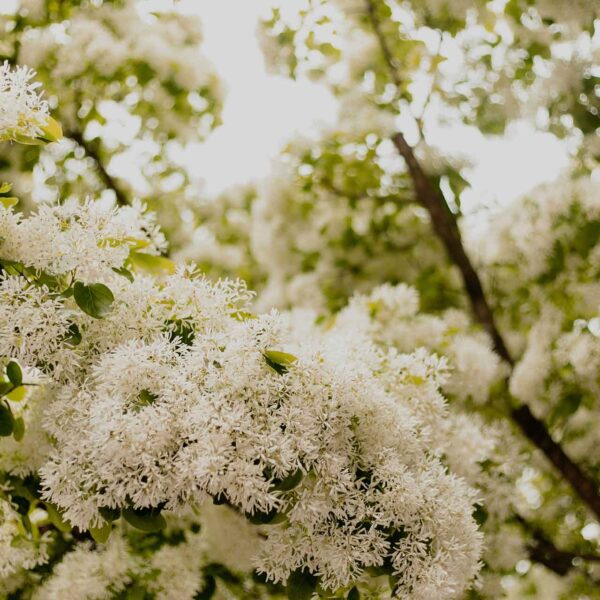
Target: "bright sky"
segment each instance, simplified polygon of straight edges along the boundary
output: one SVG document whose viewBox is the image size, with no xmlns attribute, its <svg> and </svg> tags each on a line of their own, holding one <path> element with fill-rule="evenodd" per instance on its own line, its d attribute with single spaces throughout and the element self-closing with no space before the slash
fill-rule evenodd
<svg viewBox="0 0 600 600">
<path fill-rule="evenodd" d="M 255 34 L 258 18 L 268 8 L 269 0 L 183 0 L 183 4 L 201 15 L 204 26 L 205 42 L 203 50 L 213 62 L 227 89 L 222 125 L 210 137 L 206 143 L 192 148 L 184 160 L 193 176 L 203 180 L 206 192 L 216 193 L 232 185 L 263 177 L 268 173 L 271 160 L 282 146 L 298 132 L 305 132 L 321 123 L 334 122 L 337 103 L 324 87 L 307 81 L 294 81 L 267 73 Z M 515 123 L 503 139 L 485 139 L 476 131 L 465 128 L 434 132 L 429 141 L 436 143 L 446 150 L 474 156 L 478 164 L 469 177 L 473 186 L 466 201 L 473 204 L 507 203 L 540 182 L 551 180 L 567 166 L 566 148 L 552 136 L 536 132 L 529 125 Z M 15 0 L 0 0 L 0 12 L 14 9 Z M 159 5 L 165 0 L 153 0 Z"/>
<path fill-rule="evenodd" d="M 232 184 L 263 176 L 268 173 L 270 159 L 277 154 L 278 149 L 297 132 L 304 131 L 319 122 L 334 121 L 336 112 L 336 102 L 325 88 L 306 81 L 296 82 L 284 77 L 270 75 L 266 71 L 262 55 L 255 34 L 258 18 L 267 3 L 262 0 L 196 0 L 198 11 L 202 16 L 205 39 L 203 50 L 215 65 L 220 76 L 225 82 L 227 92 L 223 115 L 223 123 L 203 146 L 197 149 L 189 163 L 192 172 L 201 174 L 209 191 L 217 191 Z"/>
<path fill-rule="evenodd" d="M 188 161 L 191 171 L 204 179 L 207 191 L 215 192 L 234 184 L 261 177 L 268 173 L 270 159 L 276 155 L 279 148 L 298 131 L 305 131 L 319 122 L 330 122 L 335 118 L 336 102 L 322 86 L 306 81 L 296 82 L 267 73 L 255 34 L 257 19 L 268 4 L 268 0 L 191 0 L 203 19 L 205 35 L 205 51 L 226 83 L 227 92 L 222 125 L 203 146 L 190 153 Z M 479 162 L 470 177 L 472 182 L 471 201 L 507 202 L 539 183 L 553 178 L 567 165 L 567 155 L 563 145 L 552 136 L 535 132 L 525 124 L 514 124 L 505 139 L 485 139 L 478 132 L 466 129 L 434 133 L 432 140 L 446 148 L 477 157 Z"/>
</svg>

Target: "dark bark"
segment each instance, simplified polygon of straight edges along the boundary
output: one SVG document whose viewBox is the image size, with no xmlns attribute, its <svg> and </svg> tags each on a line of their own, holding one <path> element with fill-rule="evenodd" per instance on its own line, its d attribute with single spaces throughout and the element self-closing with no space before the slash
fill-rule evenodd
<svg viewBox="0 0 600 600">
<path fill-rule="evenodd" d="M 413 182 L 417 199 L 429 212 L 434 230 L 437 235 L 442 241 L 453 263 L 459 268 L 470 303 L 477 320 L 486 330 L 491 337 L 496 351 L 506 362 L 512 365 L 513 361 L 495 324 L 493 314 L 485 296 L 481 282 L 464 249 L 459 229 L 456 220 L 438 191 L 432 186 L 402 134 L 398 133 L 393 138 L 394 144 L 406 162 Z"/>
<path fill-rule="evenodd" d="M 466 292 L 476 321 L 483 326 L 490 336 L 496 353 L 512 367 L 514 361 L 495 322 L 492 310 L 486 297 L 481 281 L 464 248 L 456 219 L 439 190 L 432 185 L 420 165 L 412 148 L 401 133 L 397 133 L 391 140 L 406 163 L 412 180 L 416 198 L 426 209 L 429 213 L 434 231 L 443 244 L 451 261 L 457 266 L 461 274 Z M 539 449 L 569 483 L 580 498 L 586 503 L 596 516 L 600 518 L 600 497 L 597 484 L 567 455 L 559 444 L 553 440 L 543 421 L 537 418 L 525 403 L 513 408 L 510 412 L 511 418 L 534 446 Z M 390 73 L 393 82 L 398 86 L 401 82 L 394 60 L 379 21 L 374 0 L 366 0 L 368 15 Z"/>
<path fill-rule="evenodd" d="M 578 561 L 583 561 L 594 563 L 600 562 L 600 556 L 593 554 L 574 552 L 557 548 L 547 537 L 545 533 L 538 527 L 534 525 L 519 515 L 515 515 L 515 519 L 530 536 L 532 541 L 528 545 L 528 550 L 530 558 L 536 562 L 542 564 L 559 575 L 563 576 L 576 567 Z"/>
<path fill-rule="evenodd" d="M 411 147 L 407 143 L 402 134 L 398 133 L 392 138 L 395 146 L 406 161 L 414 186 L 416 197 L 429 213 L 435 233 L 443 243 L 450 258 L 460 271 L 475 319 L 486 329 L 492 339 L 495 351 L 512 367 L 514 362 L 495 323 L 492 311 L 486 298 L 481 281 L 464 248 L 457 223 L 440 192 L 431 184 L 418 162 Z M 599 518 L 600 516 L 600 496 L 596 485 L 577 464 L 573 462 L 558 443 L 553 440 L 544 423 L 534 415 L 527 405 L 522 404 L 511 410 L 510 415 L 523 433 L 548 459 L 571 485 L 580 497 Z"/>
</svg>

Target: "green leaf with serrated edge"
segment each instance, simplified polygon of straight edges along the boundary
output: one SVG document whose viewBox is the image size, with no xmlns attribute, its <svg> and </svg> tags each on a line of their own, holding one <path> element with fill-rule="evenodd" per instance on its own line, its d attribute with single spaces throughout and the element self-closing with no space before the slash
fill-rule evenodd
<svg viewBox="0 0 600 600">
<path fill-rule="evenodd" d="M 20 365 L 14 361 L 10 361 L 6 368 L 6 373 L 8 378 L 12 384 L 16 387 L 22 385 L 22 371 Z"/>
<path fill-rule="evenodd" d="M 87 285 L 77 280 L 73 286 L 74 298 L 78 306 L 87 314 L 95 318 L 101 319 L 108 315 L 112 309 L 112 304 L 114 300 L 114 296 L 109 288 L 103 284 L 98 283 Z"/>
<path fill-rule="evenodd" d="M 105 544 L 108 540 L 112 531 L 112 527 L 111 523 L 107 523 L 107 524 L 100 528 L 90 528 L 89 530 L 91 535 L 96 542 L 101 544 Z"/>
<path fill-rule="evenodd" d="M 49 520 L 55 528 L 62 532 L 69 532 L 71 529 L 70 525 L 64 521 L 57 507 L 50 503 L 45 503 L 45 509 L 48 515 Z"/>
<path fill-rule="evenodd" d="M 166 519 L 157 511 L 149 509 L 137 509 L 129 508 L 123 510 L 122 514 L 125 520 L 131 525 L 137 529 L 147 532 L 153 532 L 158 531 L 166 527 Z"/>
<path fill-rule="evenodd" d="M 13 430 L 13 436 L 15 441 L 19 442 L 23 439 L 25 432 L 25 425 L 24 421 L 22 417 L 18 417 L 14 419 Z"/>
<path fill-rule="evenodd" d="M 0 403 L 0 436 L 5 437 L 11 436 L 13 432 L 14 428 L 14 418 L 11 410 L 9 406 L 4 402 Z"/>
</svg>

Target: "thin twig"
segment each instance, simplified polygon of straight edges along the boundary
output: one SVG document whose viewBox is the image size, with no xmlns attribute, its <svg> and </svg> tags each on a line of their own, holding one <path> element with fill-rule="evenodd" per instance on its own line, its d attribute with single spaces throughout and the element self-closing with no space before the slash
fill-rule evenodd
<svg viewBox="0 0 600 600">
<path fill-rule="evenodd" d="M 94 146 L 84 138 L 80 131 L 70 131 L 65 135 L 77 143 L 85 152 L 87 156 L 93 160 L 98 174 L 105 186 L 113 191 L 116 197 L 117 205 L 124 206 L 129 204 L 128 197 L 120 187 L 115 178 L 109 174 L 100 155 Z"/>
</svg>

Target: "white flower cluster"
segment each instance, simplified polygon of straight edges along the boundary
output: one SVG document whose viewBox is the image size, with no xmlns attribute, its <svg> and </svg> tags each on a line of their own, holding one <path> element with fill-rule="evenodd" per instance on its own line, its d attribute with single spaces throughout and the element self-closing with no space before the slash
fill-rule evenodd
<svg viewBox="0 0 600 600">
<path fill-rule="evenodd" d="M 396 356 L 399 379 L 392 394 L 378 374 L 386 357 L 365 338 L 358 335 L 351 346 L 336 336 L 296 337 L 277 313 L 253 317 L 248 311 L 252 296 L 241 282 L 210 283 L 189 267 L 164 278 L 118 273 L 141 245 L 154 258 L 163 240 L 139 207 L 119 209 L 99 202 L 46 207 L 26 218 L 3 208 L 1 256 L 10 272 L 2 278 L 0 300 L 2 356 L 22 363 L 26 385 L 42 383 L 19 410 L 47 456 L 32 453 L 30 465 L 16 449 L 13 438 L 0 446 L 18 455 L 4 462 L 15 475 L 38 471 L 46 500 L 56 504 L 67 521 L 81 529 L 106 526 L 104 510 L 157 511 L 200 503 L 208 496 L 234 506 L 240 513 L 269 522 L 255 565 L 278 583 L 305 569 L 318 575 L 324 588 L 337 590 L 360 580 L 369 567 L 394 577 L 396 597 L 413 599 L 460 593 L 477 573 L 483 539 L 472 516 L 479 495 L 460 477 L 449 472 L 429 445 L 430 416 L 421 418 L 430 404 L 443 419 L 443 400 L 438 391 L 440 365 L 426 353 Z M 108 311 L 96 315 L 82 299 L 65 292 L 73 278 L 83 285 L 109 285 L 114 295 Z M 165 550 L 156 558 L 172 569 L 185 558 Z M 46 597 L 60 597 L 61 583 L 50 578 Z M 87 577 L 102 579 L 107 572 L 90 564 Z M 80 547 L 81 560 L 97 561 L 89 547 Z M 113 581 L 122 586 L 127 576 L 124 562 Z M 153 585 L 162 590 L 160 577 Z"/>
<path fill-rule="evenodd" d="M 198 17 L 177 11 L 152 11 L 149 4 L 128 0 L 123 3 L 104 3 L 75 9 L 63 23 L 32 23 L 32 27 L 20 36 L 19 61 L 44 71 L 47 81 L 46 86 L 61 97 L 61 120 L 77 129 L 78 113 L 82 107 L 103 99 L 127 100 L 123 106 L 132 111 L 160 121 L 162 131 L 173 131 L 181 138 L 189 138 L 189 121 L 193 116 L 194 108 L 206 109 L 210 102 L 220 100 L 221 92 L 219 83 L 212 67 L 199 49 L 203 37 Z M 166 110 L 155 110 L 162 105 Z"/>
<path fill-rule="evenodd" d="M 40 83 L 30 81 L 35 75 L 35 71 L 25 66 L 12 68 L 6 60 L 0 67 L 0 141 L 10 140 L 16 137 L 27 138 L 34 138 L 42 133 L 42 128 L 47 122 L 49 116 L 47 102 L 43 100 L 38 90 Z"/>
<path fill-rule="evenodd" d="M 477 239 L 471 241 L 470 246 L 480 262 L 504 329 L 513 333 L 508 339 L 517 355 L 525 349 L 527 333 L 547 311 L 558 311 L 557 317 L 545 319 L 552 327 L 569 328 L 576 319 L 589 319 L 596 316 L 600 294 L 600 184 L 592 178 L 580 177 L 572 179 L 563 177 L 552 183 L 539 186 L 491 219 L 488 226 Z M 527 310 L 523 310 L 523 301 L 527 301 Z M 532 343 L 539 343 L 531 335 Z"/>
<path fill-rule="evenodd" d="M 151 214 L 144 212 L 145 208 L 140 202 L 117 211 L 113 203 L 91 199 L 81 203 L 73 199 L 59 205 L 41 205 L 35 213 L 25 218 L 13 212 L 3 211 L 0 215 L 0 252 L 3 259 L 21 263 L 28 267 L 54 275 L 63 275 L 76 271 L 77 278 L 85 282 L 101 281 L 114 278 L 113 268 L 120 268 L 128 257 L 132 246 L 142 246 L 146 252 L 155 253 L 164 250 L 166 243 L 162 234 L 158 229 Z"/>
<path fill-rule="evenodd" d="M 56 377 L 60 377 L 64 371 L 71 373 L 77 357 L 72 349 L 63 344 L 64 339 L 68 336 L 70 324 L 68 311 L 64 309 L 64 302 L 49 291 L 48 287 L 31 285 L 23 276 L 3 276 L 0 280 L 0 353 L 2 357 L 10 357 L 19 361 L 22 365 L 33 369 L 38 367 L 54 373 Z"/>
<path fill-rule="evenodd" d="M 64 555 L 48 577 L 34 591 L 33 600 L 101 600 L 111 594 L 145 592 L 158 600 L 192 600 L 204 591 L 210 589 L 210 567 L 216 565 L 229 570 L 230 582 L 238 579 L 245 583 L 254 566 L 251 560 L 256 554 L 260 538 L 258 529 L 228 507 L 215 506 L 210 502 L 199 507 L 200 515 L 194 515 L 190 509 L 180 516 L 168 515 L 168 525 L 161 540 L 144 546 L 142 533 L 125 526 L 114 532 L 106 544 L 93 546 L 88 542 L 78 543 Z M 4 590 L 0 580 L 0 593 Z"/>
<path fill-rule="evenodd" d="M 397 163 L 390 161 L 383 143 L 379 148 L 376 136 L 364 138 L 342 132 L 330 133 L 315 145 L 304 139 L 297 143 L 275 166 L 269 178 L 260 185 L 256 201 L 252 205 L 252 225 L 249 236 L 253 255 L 266 279 L 266 285 L 260 292 L 258 306 L 307 307 L 319 309 L 338 309 L 354 291 L 368 291 L 383 281 L 405 281 L 427 285 L 432 295 L 443 295 L 456 286 L 455 275 L 447 266 L 438 242 L 430 233 L 428 217 L 421 207 L 410 202 L 410 191 L 397 191 L 399 172 Z M 325 166 L 338 164 L 332 156 L 338 151 L 345 161 L 330 170 Z M 422 277 L 426 271 L 431 279 Z"/>
<path fill-rule="evenodd" d="M 63 600 L 67 598 L 71 600 L 102 600 L 113 594 L 123 591 L 132 578 L 132 572 L 137 565 L 135 559 L 129 554 L 126 542 L 121 536 L 115 535 L 110 539 L 108 543 L 99 548 L 93 548 L 91 543 L 83 543 L 67 554 L 55 568 L 52 574 L 34 591 L 33 600 Z"/>
<path fill-rule="evenodd" d="M 426 348 L 447 358 L 450 372 L 441 386 L 446 393 L 462 401 L 469 399 L 478 404 L 484 404 L 488 399 L 491 387 L 502 379 L 505 373 L 498 357 L 491 347 L 491 342 L 486 334 L 473 328 L 470 324 L 468 316 L 462 311 L 451 309 L 438 316 L 419 312 L 419 298 L 416 290 L 404 284 L 395 286 L 385 284 L 375 288 L 369 295 L 355 295 L 336 318 L 337 322 L 356 327 L 363 326 L 373 340 L 384 347 L 391 346 L 402 352 L 409 352 L 416 348 Z"/>
<path fill-rule="evenodd" d="M 14 574 L 20 569 L 30 569 L 47 561 L 47 545 L 49 541 L 49 534 L 44 534 L 36 540 L 24 535 L 20 516 L 13 506 L 5 498 L 0 497 L 0 581 Z"/>
<path fill-rule="evenodd" d="M 479 518 L 486 536 L 486 571 L 480 575 L 483 587 L 490 588 L 488 597 L 494 597 L 500 575 L 526 555 L 522 535 L 512 522 L 511 506 L 515 480 L 521 468 L 518 443 L 505 444 L 512 435 L 509 429 L 499 422 L 489 423 L 477 415 L 464 411 L 465 407 L 472 410 L 471 401 L 482 405 L 488 398 L 491 387 L 505 376 L 505 371 L 492 351 L 485 335 L 473 329 L 465 315 L 453 310 L 441 317 L 419 313 L 419 297 L 414 289 L 402 284 L 397 286 L 384 285 L 374 289 L 370 295 L 357 295 L 350 300 L 348 306 L 319 326 L 313 324 L 320 321 L 312 311 L 295 309 L 286 315 L 297 337 L 307 337 L 320 331 L 325 343 L 337 337 L 340 348 L 349 348 L 356 344 L 362 347 L 361 336 L 374 341 L 386 355 L 378 367 L 378 377 L 386 389 L 400 404 L 409 406 L 424 427 L 421 432 L 430 450 L 441 457 L 452 473 L 460 475 L 480 492 Z M 502 549 L 509 537 L 512 541 L 512 563 Z M 460 350 L 463 345 L 474 348 L 469 361 Z M 438 388 L 443 389 L 454 401 L 447 405 Z M 443 356 L 429 354 L 432 350 Z"/>
</svg>

